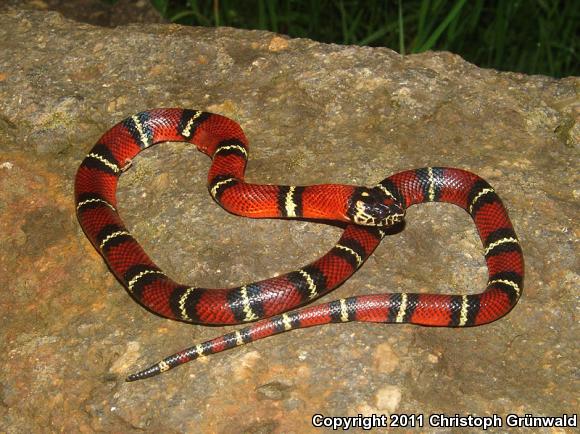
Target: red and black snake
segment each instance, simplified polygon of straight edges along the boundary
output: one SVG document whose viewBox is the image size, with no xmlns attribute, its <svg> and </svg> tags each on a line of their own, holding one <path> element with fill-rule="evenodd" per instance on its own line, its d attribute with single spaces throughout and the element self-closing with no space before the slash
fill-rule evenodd
<svg viewBox="0 0 580 434">
<path fill-rule="evenodd" d="M 85 233 L 119 281 L 138 302 L 151 311 L 164 317 L 197 324 L 236 324 L 260 320 L 249 326 L 181 351 L 138 373 L 130 375 L 127 380 L 132 381 L 153 376 L 194 359 L 289 330 L 336 322 L 363 321 L 389 323 L 410 323 L 431 326 L 457 327 L 480 325 L 494 321 L 510 311 L 520 297 L 523 287 L 524 265 L 522 251 L 506 210 L 497 194 L 487 182 L 473 173 L 454 168 L 432 167 L 404 171 L 388 177 L 372 188 L 331 184 L 307 186 L 251 185 L 243 180 L 248 153 L 248 141 L 239 125 L 226 117 L 196 110 L 169 108 L 141 112 L 120 122 L 104 134 L 82 162 L 76 175 L 75 196 L 78 219 Z M 199 150 L 212 158 L 207 187 L 212 197 L 228 212 L 254 218 L 298 218 L 332 220 L 348 223 L 338 243 L 320 259 L 295 271 L 280 276 L 230 289 L 209 289 L 179 284 L 168 277 L 149 257 L 125 227 L 117 210 L 116 191 L 118 178 L 131 164 L 131 160 L 143 149 L 164 141 L 185 141 L 195 144 Z M 408 206 L 433 201 L 452 203 L 466 210 L 474 220 L 483 244 L 489 275 L 485 292 L 471 295 L 397 293 L 356 296 L 285 313 L 333 290 L 353 274 L 376 248 L 388 228 L 401 222 Z"/>
</svg>

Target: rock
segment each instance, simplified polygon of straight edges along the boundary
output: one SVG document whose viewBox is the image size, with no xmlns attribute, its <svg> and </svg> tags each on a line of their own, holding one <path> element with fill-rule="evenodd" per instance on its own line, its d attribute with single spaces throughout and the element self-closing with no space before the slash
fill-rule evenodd
<svg viewBox="0 0 580 434">
<path fill-rule="evenodd" d="M 7 10 L 0 18 L 0 280 L 2 291 L 0 339 L 4 349 L 0 356 L 0 432 L 78 431 L 237 432 L 310 432 L 312 414 L 356 415 L 357 409 L 411 413 L 558 415 L 575 412 L 578 326 L 574 317 L 579 283 L 575 241 L 579 238 L 578 176 L 579 78 L 556 79 L 481 69 L 448 52 L 432 52 L 403 57 L 388 49 L 330 45 L 265 32 L 155 25 L 102 28 L 70 21 L 55 12 Z M 197 361 L 148 381 L 124 383 L 125 369 L 144 367 L 170 352 L 234 329 L 193 326 L 156 317 L 137 305 L 111 275 L 78 226 L 73 203 L 73 179 L 80 161 L 104 131 L 125 117 L 141 110 L 163 106 L 189 107 L 221 113 L 238 121 L 252 142 L 247 179 L 264 183 L 341 183 L 371 185 L 397 171 L 429 165 L 457 166 L 480 174 L 495 187 L 509 210 L 526 257 L 527 273 L 523 298 L 508 316 L 488 326 L 459 330 L 371 324 L 336 325 L 288 333 Z M 118 198 L 124 221 L 159 265 L 179 281 L 206 286 L 233 286 L 286 272 L 312 261 L 332 246 L 341 233 L 337 227 L 303 222 L 251 220 L 229 215 L 211 201 L 204 186 L 209 160 L 190 146 L 166 143 L 141 154 L 121 180 Z M 364 267 L 325 301 L 354 294 L 406 291 L 473 293 L 481 291 L 487 281 L 482 252 L 472 221 L 461 210 L 439 203 L 409 209 L 405 231 L 387 237 Z"/>
<path fill-rule="evenodd" d="M 77 0 L 73 1 L 51 0 L 4 0 L 0 6 L 0 12 L 24 10 L 55 11 L 70 19 L 91 24 L 112 27 L 133 23 L 160 23 L 165 21 L 154 8 L 152 2 L 145 0 L 117 0 L 111 4 L 101 0 Z"/>
</svg>

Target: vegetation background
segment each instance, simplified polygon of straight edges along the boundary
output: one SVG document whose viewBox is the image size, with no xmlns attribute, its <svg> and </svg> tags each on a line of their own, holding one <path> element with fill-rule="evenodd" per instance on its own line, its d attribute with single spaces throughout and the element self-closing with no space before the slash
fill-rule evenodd
<svg viewBox="0 0 580 434">
<path fill-rule="evenodd" d="M 447 50 L 458 54 L 478 66 L 533 74 L 541 74 L 559 77 L 579 74 L 578 36 L 580 32 L 580 0 L 329 0 L 149 0 L 166 19 L 180 24 L 203 26 L 228 26 L 241 28 L 269 30 L 295 37 L 305 37 L 324 42 L 388 47 L 402 54 L 422 52 L 428 50 Z M 103 0 L 114 4 L 118 0 Z"/>
</svg>

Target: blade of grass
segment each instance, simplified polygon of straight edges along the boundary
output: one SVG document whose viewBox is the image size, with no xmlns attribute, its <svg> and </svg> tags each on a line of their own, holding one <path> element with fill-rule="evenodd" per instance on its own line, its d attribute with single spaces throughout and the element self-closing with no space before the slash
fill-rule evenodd
<svg viewBox="0 0 580 434">
<path fill-rule="evenodd" d="M 213 0 L 213 9 L 214 25 L 217 27 L 221 26 L 220 17 L 219 0 Z"/>
<path fill-rule="evenodd" d="M 363 39 L 357 42 L 357 45 L 368 45 L 373 42 L 377 40 L 391 32 L 395 33 L 394 32 L 398 27 L 398 23 L 394 23 L 388 26 L 385 26 L 368 35 Z M 403 54 L 405 53 L 400 53 Z"/>
<path fill-rule="evenodd" d="M 404 56 L 405 54 L 404 31 L 403 11 L 402 4 L 402 0 L 398 0 L 398 22 L 399 44 L 399 53 Z"/>
<path fill-rule="evenodd" d="M 151 0 L 151 3 L 156 10 L 163 16 L 165 16 L 167 12 L 168 9 L 168 5 L 169 1 L 167 0 Z M 112 4 L 117 2 L 117 0 L 113 0 L 115 1 L 110 1 L 108 2 Z"/>
<path fill-rule="evenodd" d="M 169 16 L 169 20 L 172 22 L 177 22 L 185 18 L 191 17 L 198 18 L 204 18 L 198 16 L 195 11 L 189 10 L 185 10 L 177 13 L 170 17 Z"/>
<path fill-rule="evenodd" d="M 268 28 L 267 26 L 266 9 L 264 0 L 259 0 L 258 3 L 258 26 L 257 28 L 261 30 L 267 30 Z"/>
<path fill-rule="evenodd" d="M 418 52 L 426 51 L 432 48 L 435 44 L 443 32 L 447 27 L 452 20 L 456 19 L 465 4 L 466 0 L 458 0 L 452 9 L 443 21 L 430 36 L 425 43 L 421 45 L 418 49 L 413 51 Z"/>
<path fill-rule="evenodd" d="M 339 9 L 340 13 L 341 24 L 342 36 L 342 43 L 347 45 L 350 41 L 348 39 L 347 27 L 346 20 L 346 12 L 344 8 L 344 4 L 342 0 L 340 0 L 338 4 Z"/>
<path fill-rule="evenodd" d="M 268 15 L 270 25 L 268 29 L 275 32 L 279 32 L 278 27 L 279 29 L 278 22 L 278 15 L 276 10 L 276 6 L 277 2 L 273 1 L 270 1 L 266 0 L 266 7 Z"/>
<path fill-rule="evenodd" d="M 362 17 L 363 11 L 359 10 L 352 21 L 348 27 L 347 32 L 348 38 L 351 43 L 357 42 L 356 31 L 359 26 Z"/>
</svg>

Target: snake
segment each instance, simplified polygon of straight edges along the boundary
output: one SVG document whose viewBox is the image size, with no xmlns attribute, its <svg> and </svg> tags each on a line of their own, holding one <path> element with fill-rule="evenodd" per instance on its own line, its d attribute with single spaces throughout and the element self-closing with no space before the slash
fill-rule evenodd
<svg viewBox="0 0 580 434">
<path fill-rule="evenodd" d="M 184 108 L 158 108 L 137 113 L 121 121 L 104 133 L 82 161 L 75 177 L 75 201 L 77 217 L 83 231 L 117 279 L 135 301 L 151 312 L 166 318 L 201 325 L 250 324 L 242 328 L 180 351 L 126 378 L 133 381 L 151 377 L 193 360 L 287 331 L 326 324 L 356 321 L 383 323 L 408 323 L 426 326 L 451 327 L 479 326 L 500 319 L 515 306 L 523 291 L 524 263 L 522 250 L 504 204 L 489 183 L 475 174 L 462 169 L 447 167 L 426 167 L 403 171 L 390 176 L 371 187 L 336 184 L 320 184 L 307 186 L 256 184 L 245 182 L 245 172 L 249 150 L 248 140 L 238 123 L 222 115 Z M 118 178 L 132 166 L 134 157 L 143 150 L 161 142 L 185 142 L 193 144 L 212 159 L 206 185 L 213 200 L 230 213 L 251 218 L 277 218 L 336 223 L 344 227 L 340 239 L 328 252 L 315 261 L 289 273 L 231 288 L 206 288 L 179 283 L 170 278 L 147 254 L 125 225 L 119 213 L 116 197 Z M 476 294 L 396 293 L 357 295 L 311 306 L 303 306 L 337 288 L 362 266 L 385 236 L 405 224 L 406 210 L 411 206 L 428 202 L 441 202 L 453 204 L 465 210 L 473 220 L 483 245 L 483 252 L 488 270 L 488 281 L 484 291 Z"/>
</svg>

